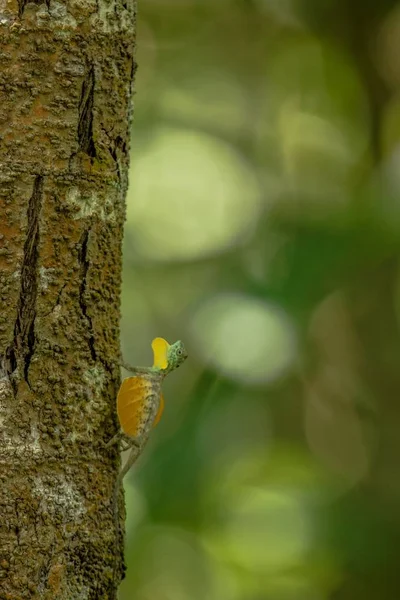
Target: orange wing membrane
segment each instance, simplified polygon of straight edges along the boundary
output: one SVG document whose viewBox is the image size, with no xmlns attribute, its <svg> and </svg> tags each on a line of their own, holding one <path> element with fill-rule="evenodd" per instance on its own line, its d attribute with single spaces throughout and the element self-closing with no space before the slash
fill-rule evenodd
<svg viewBox="0 0 400 600">
<path fill-rule="evenodd" d="M 147 419 L 148 415 L 150 398 L 153 392 L 152 382 L 144 377 L 138 376 L 133 376 L 123 380 L 117 398 L 117 411 L 122 431 L 129 436 L 135 436 L 139 435 L 143 429 Z"/>
<path fill-rule="evenodd" d="M 164 408 L 164 398 L 160 390 L 159 384 L 153 383 L 149 377 L 142 376 L 135 376 L 124 379 L 119 390 L 117 398 L 117 411 L 121 428 L 126 435 L 133 437 L 137 437 L 145 430 L 152 407 L 152 402 L 156 401 L 159 394 L 159 402 L 160 400 L 158 411 L 154 420 L 153 426 L 157 425 L 162 415 Z M 152 346 L 154 358 L 153 367 L 163 370 L 168 369 L 168 353 L 171 346 L 164 338 L 155 338 L 152 342 Z"/>
</svg>

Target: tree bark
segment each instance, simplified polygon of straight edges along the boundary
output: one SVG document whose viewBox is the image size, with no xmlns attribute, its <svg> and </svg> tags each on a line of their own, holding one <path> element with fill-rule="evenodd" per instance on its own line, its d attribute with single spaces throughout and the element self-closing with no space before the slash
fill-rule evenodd
<svg viewBox="0 0 400 600">
<path fill-rule="evenodd" d="M 123 568 L 122 541 L 115 530 L 110 500 L 119 463 L 118 451 L 106 452 L 102 446 L 116 431 L 115 399 L 119 382 L 119 308 L 121 273 L 121 249 L 129 157 L 129 137 L 134 59 L 135 4 L 130 0 L 34 0 L 0 0 L 0 287 L 2 306 L 0 317 L 0 512 L 0 599 L 15 600 L 29 598 L 79 600 L 115 599 Z"/>
</svg>

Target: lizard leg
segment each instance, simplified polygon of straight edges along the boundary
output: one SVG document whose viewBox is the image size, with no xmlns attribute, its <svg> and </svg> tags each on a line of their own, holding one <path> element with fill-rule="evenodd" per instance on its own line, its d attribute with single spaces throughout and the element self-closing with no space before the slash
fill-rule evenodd
<svg viewBox="0 0 400 600">
<path fill-rule="evenodd" d="M 135 375 L 139 375 L 148 374 L 151 370 L 151 368 L 147 367 L 143 367 L 133 366 L 129 365 L 126 363 L 121 359 L 118 364 L 126 370 L 134 374 Z"/>
<path fill-rule="evenodd" d="M 121 430 L 106 444 L 106 448 L 109 448 L 115 444 L 120 444 L 120 448 L 123 452 L 129 449 L 133 446 L 138 446 L 139 442 L 133 437 L 129 436 Z"/>
<path fill-rule="evenodd" d="M 132 437 L 122 433 L 121 438 L 121 451 L 125 451 L 133 447 L 134 446 L 138 447 L 140 444 L 138 440 L 134 437 Z"/>
<path fill-rule="evenodd" d="M 115 436 L 105 444 L 106 449 L 107 448 L 109 448 L 115 444 L 120 442 L 122 435 L 124 435 L 121 429 Z"/>
</svg>

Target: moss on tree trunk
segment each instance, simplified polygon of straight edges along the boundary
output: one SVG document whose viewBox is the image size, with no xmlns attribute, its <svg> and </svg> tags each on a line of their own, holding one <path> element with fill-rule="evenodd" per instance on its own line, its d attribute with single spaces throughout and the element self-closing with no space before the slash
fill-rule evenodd
<svg viewBox="0 0 400 600">
<path fill-rule="evenodd" d="M 129 155 L 129 132 L 134 61 L 134 29 L 135 7 L 131 0 L 75 0 L 36 2 L 11 0 L 0 4 L 0 283 L 2 307 L 0 315 L 0 511 L 0 599 L 34 598 L 75 600 L 115 598 L 122 570 L 122 544 L 115 531 L 110 503 L 118 464 L 118 453 L 105 452 L 102 445 L 116 432 L 115 397 L 119 382 L 119 313 L 121 273 L 121 252 Z"/>
</svg>

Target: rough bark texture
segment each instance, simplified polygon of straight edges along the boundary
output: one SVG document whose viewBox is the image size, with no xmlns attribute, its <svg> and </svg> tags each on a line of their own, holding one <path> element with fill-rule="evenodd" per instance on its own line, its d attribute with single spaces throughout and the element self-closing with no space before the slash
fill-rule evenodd
<svg viewBox="0 0 400 600">
<path fill-rule="evenodd" d="M 119 379 L 119 299 L 121 272 L 121 246 L 129 154 L 129 128 L 134 62 L 134 29 L 135 7 L 132 0 L 78 0 L 52 1 L 0 0 L 0 291 L 2 306 L 0 317 L 0 599 L 40 598 L 73 600 L 116 598 L 116 589 L 122 573 L 122 540 L 117 537 L 110 503 L 119 460 L 117 451 L 106 452 L 102 445 L 116 432 L 115 400 Z"/>
</svg>

